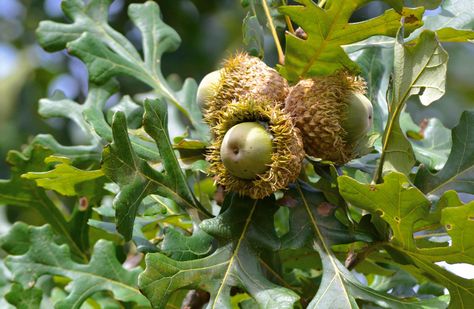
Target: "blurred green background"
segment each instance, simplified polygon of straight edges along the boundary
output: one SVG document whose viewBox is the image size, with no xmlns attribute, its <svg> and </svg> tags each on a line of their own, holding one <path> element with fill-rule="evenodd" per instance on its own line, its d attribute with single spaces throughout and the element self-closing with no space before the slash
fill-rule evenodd
<svg viewBox="0 0 474 309">
<path fill-rule="evenodd" d="M 57 21 L 65 21 L 60 8 L 60 0 L 0 0 L 0 178 L 9 178 L 9 169 L 4 159 L 9 149 L 20 149 L 38 133 L 48 133 L 54 135 L 62 144 L 76 144 L 80 139 L 74 126 L 63 119 L 41 119 L 37 112 L 39 99 L 50 96 L 57 90 L 63 91 L 68 98 L 82 103 L 87 93 L 87 72 L 85 66 L 78 60 L 65 52 L 47 53 L 36 43 L 35 30 L 41 20 L 49 19 Z M 241 7 L 239 0 L 158 0 L 164 21 L 176 30 L 182 38 L 182 44 L 176 52 L 165 55 L 162 62 L 164 74 L 178 80 L 191 77 L 199 81 L 207 73 L 217 68 L 222 59 L 238 50 L 244 50 L 242 43 L 242 21 L 247 11 Z M 417 124 L 425 118 L 434 117 L 441 119 L 444 125 L 450 128 L 456 125 L 463 110 L 474 109 L 474 44 L 446 44 L 450 59 L 448 68 L 447 93 L 440 101 L 427 108 L 415 100 L 408 105 L 408 110 Z M 109 11 L 111 25 L 129 38 L 140 49 L 140 33 L 133 27 L 126 14 L 126 8 L 130 3 L 139 1 L 114 0 Z M 377 15 L 387 8 L 384 4 L 376 1 L 356 13 L 353 17 L 354 21 Z M 132 95 L 150 90 L 135 80 L 123 78 L 121 85 L 121 93 Z M 32 223 L 39 223 L 28 212 L 8 209 L 9 221 L 23 220 Z M 267 36 L 265 40 L 266 62 L 271 65 L 276 63 L 276 55 L 271 37 Z M 120 95 L 115 95 L 116 102 Z M 433 10 L 430 14 L 437 14 Z"/>
</svg>

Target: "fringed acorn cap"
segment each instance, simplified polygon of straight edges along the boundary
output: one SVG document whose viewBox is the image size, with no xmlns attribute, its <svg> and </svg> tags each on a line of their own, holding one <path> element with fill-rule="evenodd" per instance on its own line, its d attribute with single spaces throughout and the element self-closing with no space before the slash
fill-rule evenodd
<svg viewBox="0 0 474 309">
<path fill-rule="evenodd" d="M 293 124 L 290 117 L 282 111 L 280 107 L 265 101 L 247 98 L 239 101 L 232 101 L 223 112 L 219 114 L 219 118 L 215 127 L 215 139 L 209 150 L 207 159 L 210 163 L 210 174 L 214 175 L 216 182 L 224 186 L 225 190 L 237 192 L 255 199 L 259 199 L 267 196 L 278 190 L 286 188 L 289 183 L 296 180 L 300 172 L 304 155 L 303 146 L 299 130 Z M 220 151 L 225 134 L 235 125 L 248 121 L 263 123 L 272 137 L 273 151 L 271 155 L 271 162 L 268 169 L 262 173 L 257 175 L 255 179 L 242 179 L 235 176 L 226 169 L 222 161 Z"/>
<path fill-rule="evenodd" d="M 330 76 L 323 76 L 302 80 L 292 87 L 285 103 L 285 109 L 292 117 L 296 126 L 301 130 L 305 150 L 308 155 L 341 164 L 345 163 L 357 156 L 353 134 L 365 136 L 371 126 L 372 118 L 372 107 L 369 101 L 364 96 L 366 84 L 362 78 L 342 71 Z M 362 132 L 346 132 L 345 127 L 355 127 L 364 127 L 356 131 Z M 353 113 L 357 115 L 349 115 L 353 104 L 357 105 L 355 109 L 364 111 Z M 352 121 L 366 121 L 360 125 L 346 124 L 348 119 Z"/>
<path fill-rule="evenodd" d="M 267 66 L 263 61 L 256 57 L 250 56 L 245 53 L 240 53 L 224 61 L 223 68 L 219 70 L 221 79 L 212 86 L 216 88 L 211 91 L 213 95 L 209 97 L 203 107 L 205 121 L 213 128 L 220 117 L 219 114 L 224 110 L 226 105 L 233 101 L 239 101 L 245 98 L 257 99 L 266 101 L 283 106 L 284 102 L 289 90 L 287 81 L 275 70 Z"/>
</svg>

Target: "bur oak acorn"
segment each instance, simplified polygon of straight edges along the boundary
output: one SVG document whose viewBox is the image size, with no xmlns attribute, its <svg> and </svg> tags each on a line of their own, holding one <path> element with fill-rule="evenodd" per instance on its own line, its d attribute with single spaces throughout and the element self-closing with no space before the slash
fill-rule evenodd
<svg viewBox="0 0 474 309">
<path fill-rule="evenodd" d="M 364 94 L 357 92 L 351 92 L 346 100 L 347 106 L 345 111 L 345 115 L 343 115 L 341 124 L 345 132 L 345 140 L 349 143 L 355 143 L 369 133 L 372 127 L 373 119 L 373 109 L 372 105 L 370 101 Z"/>
<path fill-rule="evenodd" d="M 207 74 L 201 81 L 197 90 L 197 102 L 200 108 L 205 108 L 206 102 L 216 94 L 217 88 L 219 84 L 222 72 L 222 70 L 217 70 Z"/>
<path fill-rule="evenodd" d="M 236 125 L 226 132 L 223 139 L 220 150 L 222 162 L 227 170 L 234 176 L 244 179 L 255 179 L 257 175 L 262 173 L 269 169 L 272 157 L 272 135 L 260 124 L 256 122 L 244 122 Z"/>
<path fill-rule="evenodd" d="M 365 81 L 360 77 L 342 71 L 328 76 L 320 76 L 302 80 L 292 87 L 285 103 L 285 111 L 290 114 L 296 126 L 301 130 L 305 152 L 311 156 L 340 164 L 344 164 L 360 155 L 366 147 L 361 147 L 372 127 L 372 104 L 365 96 Z"/>
<path fill-rule="evenodd" d="M 209 173 L 214 176 L 215 181 L 224 187 L 225 191 L 231 191 L 256 199 L 260 199 L 270 195 L 278 190 L 285 189 L 289 183 L 296 180 L 300 172 L 304 155 L 302 139 L 299 129 L 295 127 L 289 115 L 285 113 L 281 105 L 275 105 L 269 100 L 244 98 L 239 101 L 233 101 L 228 104 L 223 112 L 219 114 L 216 124 L 213 128 L 214 134 L 214 139 L 210 147 L 206 158 L 210 164 Z"/>
<path fill-rule="evenodd" d="M 287 81 L 275 70 L 264 63 L 261 59 L 249 55 L 245 53 L 241 53 L 225 60 L 222 68 L 217 73 L 213 72 L 204 78 L 200 86 L 201 91 L 198 94 L 198 102 L 200 102 L 203 111 L 205 121 L 210 125 L 212 131 L 220 117 L 220 114 L 226 110 L 227 105 L 234 101 L 241 101 L 247 99 L 263 101 L 267 104 L 284 106 L 284 102 L 289 90 Z"/>
</svg>

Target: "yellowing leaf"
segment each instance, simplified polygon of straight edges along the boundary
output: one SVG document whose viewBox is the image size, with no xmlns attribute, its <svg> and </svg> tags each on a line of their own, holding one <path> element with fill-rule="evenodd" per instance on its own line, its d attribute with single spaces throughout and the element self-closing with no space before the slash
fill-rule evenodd
<svg viewBox="0 0 474 309">
<path fill-rule="evenodd" d="M 75 185 L 82 182 L 92 180 L 103 176 L 105 174 L 100 170 L 93 170 L 89 171 L 78 169 L 71 165 L 71 161 L 70 158 L 51 155 L 45 159 L 45 163 L 58 163 L 53 170 L 42 172 L 29 172 L 22 175 L 23 178 L 34 180 L 37 184 L 39 186 L 49 190 L 54 190 L 63 195 L 70 196 L 76 195 Z"/>
</svg>

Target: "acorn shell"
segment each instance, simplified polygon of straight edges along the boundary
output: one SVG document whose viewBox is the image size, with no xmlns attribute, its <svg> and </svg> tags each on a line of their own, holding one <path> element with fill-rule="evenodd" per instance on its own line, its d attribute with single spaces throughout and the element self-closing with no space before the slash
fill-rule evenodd
<svg viewBox="0 0 474 309">
<path fill-rule="evenodd" d="M 286 188 L 289 183 L 296 180 L 300 172 L 304 155 L 302 139 L 299 130 L 294 126 L 290 117 L 278 106 L 274 105 L 267 101 L 257 100 L 247 98 L 240 101 L 232 101 L 223 112 L 219 114 L 219 121 L 215 128 L 215 139 L 208 152 L 207 159 L 210 163 L 210 174 L 214 176 L 216 182 L 224 186 L 224 190 L 237 192 L 255 199 L 260 199 L 269 195 L 278 190 Z M 259 122 L 265 125 L 272 136 L 273 151 L 268 169 L 254 179 L 243 179 L 233 176 L 225 167 L 221 159 L 220 152 L 222 141 L 227 131 L 234 126 L 243 122 Z"/>
<path fill-rule="evenodd" d="M 213 92 L 214 96 L 208 98 L 204 107 L 204 117 L 206 121 L 211 127 L 215 126 L 220 116 L 219 114 L 223 112 L 228 104 L 233 101 L 240 101 L 246 98 L 256 100 L 265 101 L 271 104 L 283 106 L 285 99 L 288 94 L 289 90 L 287 81 L 275 70 L 267 66 L 263 61 L 256 57 L 250 56 L 245 53 L 241 53 L 224 61 L 223 67 L 220 71 L 220 79 Z"/>
<path fill-rule="evenodd" d="M 354 94 L 365 94 L 366 84 L 362 77 L 354 76 L 342 71 L 330 76 L 324 76 L 301 80 L 296 85 L 292 87 L 288 96 L 285 102 L 285 109 L 292 117 L 296 126 L 301 130 L 305 150 L 308 155 L 341 164 L 345 163 L 358 156 L 358 154 L 355 150 L 356 141 L 352 140 L 351 132 L 347 132 L 342 125 L 348 116 L 347 112 L 349 103 Z M 353 117 L 356 115 L 349 115 Z"/>
</svg>

